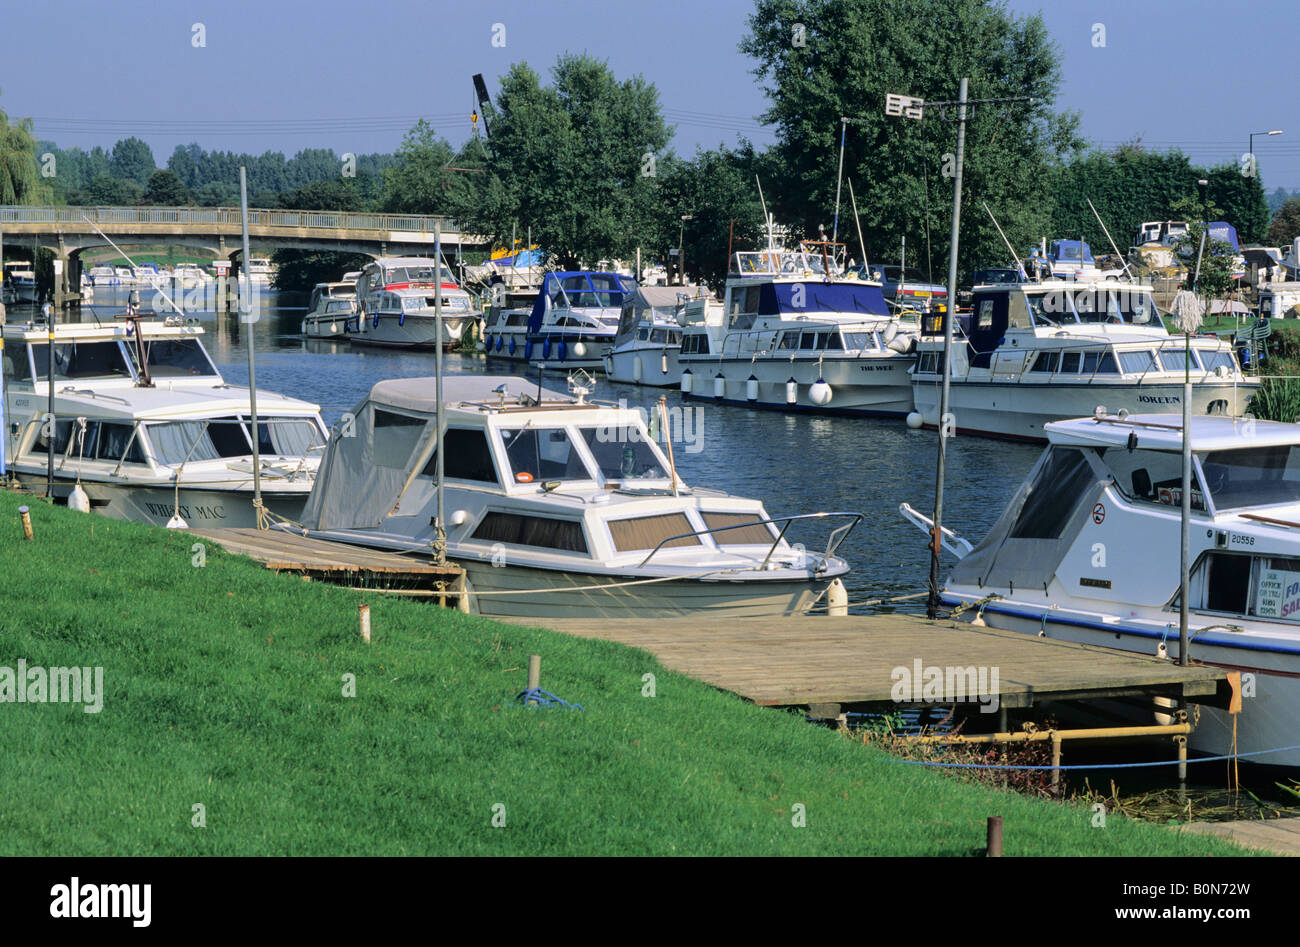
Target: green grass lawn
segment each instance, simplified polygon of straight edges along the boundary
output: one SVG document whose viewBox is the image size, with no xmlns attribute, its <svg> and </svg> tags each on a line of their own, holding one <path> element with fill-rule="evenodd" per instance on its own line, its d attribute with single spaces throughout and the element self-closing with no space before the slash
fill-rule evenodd
<svg viewBox="0 0 1300 947">
<path fill-rule="evenodd" d="M 0 704 L 0 855 L 723 854 L 967 855 L 983 846 L 986 816 L 1003 815 L 1007 855 L 1194 855 L 1243 853 L 1228 844 L 1110 815 L 1105 828 L 1093 828 L 1088 809 L 998 792 L 897 762 L 791 714 L 758 707 L 669 671 L 644 653 L 623 646 L 508 626 L 414 602 L 303 582 L 207 546 L 205 567 L 193 566 L 195 536 L 75 513 L 0 491 L 0 666 L 103 666 L 103 712 L 87 715 L 78 704 Z M 529 653 L 543 655 L 543 686 L 586 710 L 519 708 Z M 357 603 L 372 604 L 373 643 L 358 639 Z M 37 540 L 23 541 L 16 507 L 29 503 Z M 642 674 L 657 675 L 657 697 L 642 697 Z M 806 808 L 806 828 L 791 825 L 794 805 Z M 194 804 L 205 806 L 206 828 L 193 827 Z M 491 825 L 495 804 L 505 805 L 505 827 Z M 355 697 L 343 696 L 345 674 L 355 674 Z"/>
</svg>

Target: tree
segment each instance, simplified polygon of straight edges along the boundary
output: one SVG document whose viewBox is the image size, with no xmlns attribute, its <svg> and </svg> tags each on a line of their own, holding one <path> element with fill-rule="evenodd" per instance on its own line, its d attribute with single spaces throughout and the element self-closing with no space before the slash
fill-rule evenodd
<svg viewBox="0 0 1300 947">
<path fill-rule="evenodd" d="M 1171 242 L 1174 253 L 1187 269 L 1186 285 L 1190 289 L 1195 284 L 1198 295 L 1214 299 L 1225 297 L 1235 286 L 1232 274 L 1236 252 L 1228 243 L 1208 237 L 1206 223 L 1223 219 L 1222 210 L 1211 200 L 1202 201 L 1197 198 L 1185 198 L 1174 202 L 1170 209 L 1177 219 L 1188 221 L 1188 231 Z M 1202 250 L 1201 240 L 1203 235 L 1207 236 Z"/>
<path fill-rule="evenodd" d="M 141 203 L 168 206 L 181 206 L 191 203 L 192 198 L 188 190 L 176 173 L 168 169 L 158 169 L 149 177 L 146 189 L 140 199 Z"/>
<path fill-rule="evenodd" d="M 1241 174 L 1240 166 L 1233 162 L 1209 168 L 1203 175 L 1208 182 L 1207 195 L 1219 208 L 1223 216 L 1219 219 L 1229 222 L 1237 229 L 1240 241 L 1244 243 L 1258 243 L 1264 239 L 1269 225 L 1269 214 L 1265 193 L 1258 174 L 1248 176 Z"/>
<path fill-rule="evenodd" d="M 146 142 L 134 137 L 118 140 L 113 149 L 110 164 L 110 171 L 114 177 L 135 182 L 142 187 L 146 185 L 150 175 L 157 169 L 151 149 Z"/>
<path fill-rule="evenodd" d="M 1287 198 L 1274 215 L 1268 229 L 1266 241 L 1269 246 L 1281 247 L 1291 244 L 1296 237 L 1300 237 L 1300 197 Z"/>
<path fill-rule="evenodd" d="M 6 113 L 0 109 L 0 204 L 37 204 L 46 202 L 50 190 L 41 182 L 36 157 L 36 148 L 31 119 L 23 119 L 11 124 Z"/>
<path fill-rule="evenodd" d="M 106 174 L 101 174 L 94 178 L 85 189 L 70 195 L 71 203 L 98 206 L 122 206 L 138 203 L 143 190 L 131 180 L 125 180 Z"/>
<path fill-rule="evenodd" d="M 898 238 L 906 235 L 908 248 L 933 245 L 933 257 L 946 256 L 956 132 L 936 109 L 927 109 L 922 121 L 884 115 L 887 93 L 905 94 L 935 101 L 956 99 L 961 77 L 970 78 L 970 98 L 1033 96 L 1033 102 L 976 107 L 968 123 L 965 155 L 962 250 L 963 269 L 1007 256 L 1001 240 L 982 208 L 987 201 L 1014 243 L 1028 244 L 1044 233 L 1051 202 L 1051 168 L 1081 148 L 1076 115 L 1052 111 L 1061 79 L 1060 55 L 1040 16 L 1017 17 L 990 0 L 757 0 L 741 50 L 758 61 L 754 73 L 765 85 L 772 104 L 762 118 L 776 127 L 778 168 L 768 195 L 779 222 L 811 235 L 820 223 L 833 230 L 842 116 L 849 117 L 843 175 L 854 182 L 869 252 L 895 258 Z"/>
<path fill-rule="evenodd" d="M 436 213 L 445 208 L 445 199 L 442 189 L 445 173 L 442 169 L 451 162 L 455 150 L 446 140 L 437 136 L 432 126 L 421 118 L 406 134 L 397 151 L 399 163 L 385 172 L 383 204 L 385 210 L 397 213 Z"/>
<path fill-rule="evenodd" d="M 672 133 L 662 117 L 656 88 L 639 76 L 619 81 L 605 62 L 586 55 L 562 55 L 551 72 L 553 84 L 544 88 L 537 74 L 524 64 L 515 64 L 503 79 L 497 101 L 489 113 L 488 180 L 479 185 L 482 200 L 465 214 L 465 223 L 505 244 L 512 231 L 520 233 L 530 227 L 535 241 L 563 266 L 571 267 L 612 257 L 627 259 L 663 223 L 656 213 L 659 205 L 656 182 L 659 166 L 668 159 L 666 149 Z"/>
</svg>

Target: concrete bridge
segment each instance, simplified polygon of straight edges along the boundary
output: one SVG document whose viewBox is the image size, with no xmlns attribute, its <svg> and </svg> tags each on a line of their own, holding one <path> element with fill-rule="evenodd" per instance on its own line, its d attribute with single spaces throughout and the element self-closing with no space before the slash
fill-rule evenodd
<svg viewBox="0 0 1300 947">
<path fill-rule="evenodd" d="M 242 253 L 241 209 L 235 208 L 133 206 L 123 207 L 36 207 L 0 205 L 0 244 L 28 249 L 36 246 L 53 251 L 63 263 L 56 292 L 61 300 L 77 294 L 82 270 L 81 252 L 106 246 L 99 230 L 125 249 L 139 244 L 163 244 L 193 248 L 211 253 L 216 260 L 230 260 L 232 275 L 237 274 Z M 459 247 L 479 249 L 488 247 L 486 238 L 462 233 L 458 225 L 447 217 L 335 211 L 248 209 L 250 252 L 287 248 L 354 253 L 376 256 L 431 253 L 438 222 L 445 253 Z"/>
</svg>

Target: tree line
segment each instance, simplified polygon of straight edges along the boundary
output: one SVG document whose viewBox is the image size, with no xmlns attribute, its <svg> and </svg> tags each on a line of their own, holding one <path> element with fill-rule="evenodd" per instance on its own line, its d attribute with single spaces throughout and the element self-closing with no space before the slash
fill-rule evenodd
<svg viewBox="0 0 1300 947">
<path fill-rule="evenodd" d="M 964 168 L 960 273 L 1009 261 L 994 215 L 1018 253 L 1046 238 L 1084 238 L 1099 252 L 1110 245 L 1087 201 L 1094 205 L 1123 253 L 1143 221 L 1175 218 L 1192 207 L 1234 223 L 1243 242 L 1286 243 L 1300 232 L 1300 202 L 1280 187 L 1267 197 L 1260 178 L 1232 164 L 1198 167 L 1179 151 L 1152 151 L 1137 141 L 1106 151 L 1090 145 L 1079 132 L 1079 115 L 1056 107 L 1062 77 L 1060 51 L 1038 15 L 1017 15 L 991 0 L 756 0 L 741 45 L 770 104 L 760 119 L 775 131 L 775 145 L 761 149 L 743 138 L 678 156 L 654 85 L 641 76 L 618 77 L 604 60 L 564 53 L 545 77 L 520 62 L 500 77 L 495 98 L 483 117 L 488 130 L 455 147 L 421 120 L 393 154 L 357 155 L 351 165 L 327 148 L 249 156 L 179 145 L 159 170 L 146 143 L 133 138 L 87 152 L 32 142 L 32 156 L 52 155 L 59 169 L 53 178 L 21 174 L 17 189 L 67 203 L 234 204 L 239 165 L 248 167 L 250 202 L 260 206 L 446 214 L 503 247 L 530 237 L 562 267 L 641 255 L 655 261 L 680 244 L 689 276 L 716 284 L 725 276 L 729 252 L 764 245 L 764 217 L 758 187 L 787 240 L 835 236 L 855 260 L 898 262 L 906 241 L 906 262 L 942 279 L 946 267 L 956 132 L 953 108 L 927 107 L 920 119 L 885 114 L 886 94 L 904 94 L 934 102 L 955 99 L 960 77 L 969 77 L 971 99 L 1021 99 L 973 107 L 968 124 Z M 847 185 L 852 184 L 859 216 L 853 216 Z"/>
</svg>

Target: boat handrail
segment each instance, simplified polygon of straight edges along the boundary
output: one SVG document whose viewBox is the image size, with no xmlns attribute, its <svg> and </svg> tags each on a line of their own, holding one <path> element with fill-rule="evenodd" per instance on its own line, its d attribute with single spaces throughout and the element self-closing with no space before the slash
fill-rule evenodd
<svg viewBox="0 0 1300 947">
<path fill-rule="evenodd" d="M 826 548 L 822 555 L 824 560 L 829 560 L 851 531 L 865 518 L 865 514 L 849 511 L 834 511 L 757 519 L 731 525 L 713 527 L 684 533 L 662 539 L 636 567 L 643 569 L 666 544 L 683 539 L 760 525 L 784 524 L 781 528 L 758 569 L 764 570 L 783 538 L 791 523 L 797 520 L 820 519 L 831 517 L 852 517 L 851 521 L 832 530 L 828 536 Z"/>
</svg>

